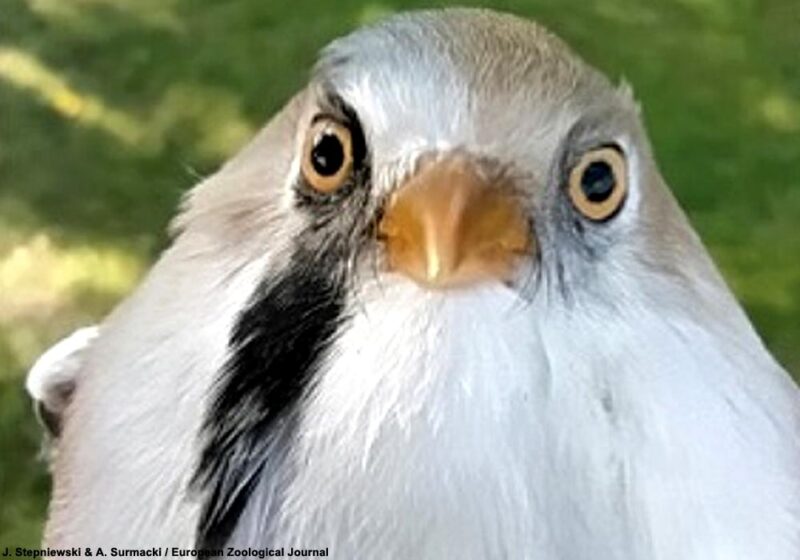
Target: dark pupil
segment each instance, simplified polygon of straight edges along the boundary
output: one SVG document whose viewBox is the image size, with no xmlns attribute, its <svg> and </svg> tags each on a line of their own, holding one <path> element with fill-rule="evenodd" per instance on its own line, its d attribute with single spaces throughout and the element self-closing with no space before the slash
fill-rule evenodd
<svg viewBox="0 0 800 560">
<path fill-rule="evenodd" d="M 614 174 L 609 164 L 603 161 L 595 161 L 585 169 L 581 178 L 581 188 L 585 196 L 590 202 L 599 203 L 603 202 L 609 198 L 615 187 L 616 182 Z"/>
<path fill-rule="evenodd" d="M 334 175 L 339 172 L 343 164 L 345 156 L 344 149 L 340 140 L 336 135 L 329 133 L 324 133 L 317 141 L 311 152 L 311 157 L 313 168 L 319 175 L 327 177 Z"/>
</svg>

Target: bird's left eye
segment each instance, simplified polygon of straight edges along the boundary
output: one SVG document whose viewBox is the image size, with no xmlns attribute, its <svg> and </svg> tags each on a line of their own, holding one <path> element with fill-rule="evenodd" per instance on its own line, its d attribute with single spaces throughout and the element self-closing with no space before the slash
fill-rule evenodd
<svg viewBox="0 0 800 560">
<path fill-rule="evenodd" d="M 334 119 L 326 118 L 319 118 L 309 128 L 304 146 L 301 169 L 307 183 L 315 190 L 322 193 L 330 193 L 334 192 L 346 184 L 350 176 L 353 165 L 353 143 L 351 131 L 344 125 Z"/>
<path fill-rule="evenodd" d="M 570 171 L 569 178 L 568 192 L 573 205 L 579 212 L 587 218 L 594 221 L 604 221 L 613 216 L 619 209 L 624 201 L 627 189 L 626 161 L 624 155 L 618 147 L 602 147 L 584 153 L 579 161 Z"/>
</svg>

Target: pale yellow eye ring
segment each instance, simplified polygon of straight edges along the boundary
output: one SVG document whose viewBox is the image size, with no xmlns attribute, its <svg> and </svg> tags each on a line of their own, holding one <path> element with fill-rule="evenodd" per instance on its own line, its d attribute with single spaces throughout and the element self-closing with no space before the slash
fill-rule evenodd
<svg viewBox="0 0 800 560">
<path fill-rule="evenodd" d="M 602 147 L 584 153 L 578 162 L 572 169 L 569 175 L 568 193 L 574 207 L 585 217 L 594 221 L 603 221 L 608 219 L 616 213 L 622 205 L 626 197 L 628 187 L 626 158 L 623 153 L 614 147 Z M 605 164 L 610 171 L 613 184 L 607 196 L 597 197 L 590 197 L 587 193 L 586 180 L 584 176 L 593 164 Z"/>
<path fill-rule="evenodd" d="M 344 125 L 331 118 L 321 118 L 313 122 L 306 135 L 302 153 L 301 170 L 304 178 L 310 187 L 321 193 L 333 193 L 347 183 L 353 168 L 353 143 L 351 131 Z"/>
</svg>

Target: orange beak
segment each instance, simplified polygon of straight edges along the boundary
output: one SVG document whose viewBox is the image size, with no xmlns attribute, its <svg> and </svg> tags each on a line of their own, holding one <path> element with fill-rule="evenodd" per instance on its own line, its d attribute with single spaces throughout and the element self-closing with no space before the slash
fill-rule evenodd
<svg viewBox="0 0 800 560">
<path fill-rule="evenodd" d="M 379 226 L 379 233 L 386 243 L 389 267 L 428 287 L 442 288 L 463 286 L 484 281 L 501 281 L 510 279 L 519 258 L 531 252 L 533 243 L 528 222 L 506 185 L 494 184 L 483 178 L 469 161 L 461 158 L 450 158 L 426 164 L 391 196 Z"/>
</svg>

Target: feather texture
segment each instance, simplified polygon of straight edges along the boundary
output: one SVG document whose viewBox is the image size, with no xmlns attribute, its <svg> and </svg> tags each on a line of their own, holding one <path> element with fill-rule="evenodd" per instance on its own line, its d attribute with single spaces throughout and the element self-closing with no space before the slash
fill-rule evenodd
<svg viewBox="0 0 800 560">
<path fill-rule="evenodd" d="M 65 416 L 47 538 L 49 545 L 205 545 L 327 547 L 336 558 L 519 558 L 541 560 L 796 560 L 800 554 L 800 398 L 794 382 L 769 355 L 660 177 L 628 87 L 617 89 L 538 25 L 480 10 L 447 10 L 400 16 L 337 41 L 324 52 L 308 87 L 239 155 L 194 191 L 175 227 L 178 237 L 137 291 L 103 324 L 102 334 L 87 352 L 78 389 Z M 456 154 L 514 184 L 540 250 L 528 258 L 514 281 L 445 292 L 431 292 L 388 270 L 373 227 L 386 200 L 426 159 Z M 361 123 L 368 161 L 359 183 L 335 200 L 298 199 L 299 161 L 305 132 L 314 115 L 329 108 L 332 95 Z M 570 163 L 582 150 L 611 143 L 626 155 L 629 190 L 623 206 L 607 223 L 592 223 L 578 215 L 564 192 Z"/>
</svg>

